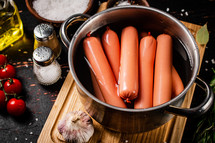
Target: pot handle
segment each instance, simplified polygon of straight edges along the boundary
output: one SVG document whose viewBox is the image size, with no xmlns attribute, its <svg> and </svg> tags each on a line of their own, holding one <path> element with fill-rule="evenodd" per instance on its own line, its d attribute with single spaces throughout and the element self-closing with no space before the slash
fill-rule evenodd
<svg viewBox="0 0 215 143">
<path fill-rule="evenodd" d="M 73 24 L 73 23 L 78 21 L 81 22 L 86 21 L 90 16 L 91 15 L 83 14 L 75 14 L 71 16 L 69 18 L 63 22 L 60 28 L 60 30 L 59 34 L 62 41 L 64 45 L 65 45 L 68 49 L 70 44 L 71 38 L 70 40 L 67 34 L 67 28 Z"/>
<path fill-rule="evenodd" d="M 200 88 L 201 86 L 201 90 L 202 88 L 206 93 L 206 97 L 202 103 L 196 107 L 188 109 L 189 108 L 174 107 L 176 106 L 169 105 L 169 106 L 166 110 L 166 111 L 177 115 L 189 117 L 196 117 L 201 115 L 207 112 L 213 104 L 214 100 L 214 95 L 211 87 L 204 81 L 198 77 L 197 77 L 195 81 Z"/>
</svg>

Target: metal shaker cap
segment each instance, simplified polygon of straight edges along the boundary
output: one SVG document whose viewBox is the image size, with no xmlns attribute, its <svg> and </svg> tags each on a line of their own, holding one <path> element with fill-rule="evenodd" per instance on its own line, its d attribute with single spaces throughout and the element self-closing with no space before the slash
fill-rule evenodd
<svg viewBox="0 0 215 143">
<path fill-rule="evenodd" d="M 51 49 L 47 47 L 43 46 L 36 48 L 33 53 L 33 59 L 35 63 L 42 66 L 46 66 L 50 64 L 54 61 L 54 55 Z"/>
<path fill-rule="evenodd" d="M 38 25 L 34 28 L 34 35 L 37 40 L 42 41 L 48 40 L 52 38 L 53 38 L 54 29 L 52 25 L 46 23 L 42 23 Z"/>
</svg>

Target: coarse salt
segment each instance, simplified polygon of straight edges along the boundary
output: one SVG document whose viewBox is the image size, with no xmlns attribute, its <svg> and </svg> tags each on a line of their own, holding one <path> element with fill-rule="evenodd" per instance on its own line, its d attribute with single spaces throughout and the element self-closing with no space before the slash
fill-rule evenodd
<svg viewBox="0 0 215 143">
<path fill-rule="evenodd" d="M 63 21 L 67 19 L 70 16 L 74 14 L 81 13 L 83 13 L 87 8 L 89 1 L 90 0 L 34 0 L 33 3 L 33 7 L 41 17 L 51 20 L 59 21 Z"/>
<path fill-rule="evenodd" d="M 170 8 L 166 8 L 166 11 L 169 12 Z"/>
<path fill-rule="evenodd" d="M 213 59 L 211 59 L 212 64 L 215 64 L 215 60 Z"/>
<path fill-rule="evenodd" d="M 121 2 L 116 6 L 118 6 L 131 5 L 129 2 L 125 1 Z"/>
</svg>

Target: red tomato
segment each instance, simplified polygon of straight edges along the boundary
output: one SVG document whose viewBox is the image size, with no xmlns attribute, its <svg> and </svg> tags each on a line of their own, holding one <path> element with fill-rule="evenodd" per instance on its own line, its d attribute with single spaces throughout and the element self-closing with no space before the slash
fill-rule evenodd
<svg viewBox="0 0 215 143">
<path fill-rule="evenodd" d="M 19 116 L 23 114 L 24 114 L 24 113 L 26 109 L 26 103 L 21 99 L 20 99 L 13 98 L 9 100 L 7 104 L 7 112 L 11 115 L 15 116 Z"/>
<path fill-rule="evenodd" d="M 6 105 L 6 98 L 4 93 L 1 89 L 0 92 L 0 110 L 4 108 Z"/>
<path fill-rule="evenodd" d="M 13 78 L 8 80 L 4 83 L 4 89 L 6 93 L 12 94 L 16 94 L 17 95 L 21 93 L 22 89 L 22 85 L 20 81 L 17 79 Z"/>
<path fill-rule="evenodd" d="M 2 54 L 0 54 L 0 66 L 2 66 L 6 64 L 7 62 L 8 61 L 6 56 Z"/>
<path fill-rule="evenodd" d="M 3 66 L 0 70 L 0 79 L 8 78 L 12 78 L 15 77 L 15 73 L 16 73 L 15 69 L 12 65 L 8 64 L 3 68 Z"/>
</svg>

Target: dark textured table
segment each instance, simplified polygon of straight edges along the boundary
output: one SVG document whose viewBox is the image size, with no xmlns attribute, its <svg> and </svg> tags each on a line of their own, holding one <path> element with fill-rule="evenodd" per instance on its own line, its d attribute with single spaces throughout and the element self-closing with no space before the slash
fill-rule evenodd
<svg viewBox="0 0 215 143">
<path fill-rule="evenodd" d="M 37 140 L 54 102 L 63 83 L 66 76 L 69 71 L 67 59 L 67 52 L 66 48 L 62 44 L 63 50 L 61 56 L 56 60 L 61 64 L 62 72 L 62 77 L 56 84 L 49 86 L 43 86 L 38 83 L 35 78 L 33 74 L 32 67 L 32 60 L 33 44 L 34 40 L 33 35 L 33 30 L 35 26 L 41 22 L 31 15 L 27 9 L 24 0 L 15 0 L 16 4 L 17 4 L 24 27 L 24 34 L 23 38 L 18 41 L 1 53 L 7 54 L 11 64 L 15 66 L 17 73 L 16 78 L 20 79 L 23 85 L 22 95 L 23 95 L 27 105 L 27 110 L 23 116 L 15 118 L 10 116 L 6 111 L 0 113 L 0 142 L 3 143 L 17 143 L 31 142 L 33 143 L 37 142 Z M 208 23 L 208 29 L 210 33 L 210 40 L 205 51 L 205 53 L 200 72 L 200 77 L 209 83 L 212 77 L 213 73 L 211 68 L 214 67 L 215 61 L 215 54 L 214 50 L 215 46 L 215 0 L 190 0 L 189 2 L 184 0 L 148 0 L 150 6 L 160 9 L 167 12 L 171 14 L 180 20 L 200 25 L 205 25 L 203 24 Z M 184 135 L 182 142 L 191 142 L 196 122 L 193 122 L 192 119 L 188 119 Z M 58 32 L 60 28 L 55 27 L 56 32 Z"/>
</svg>

